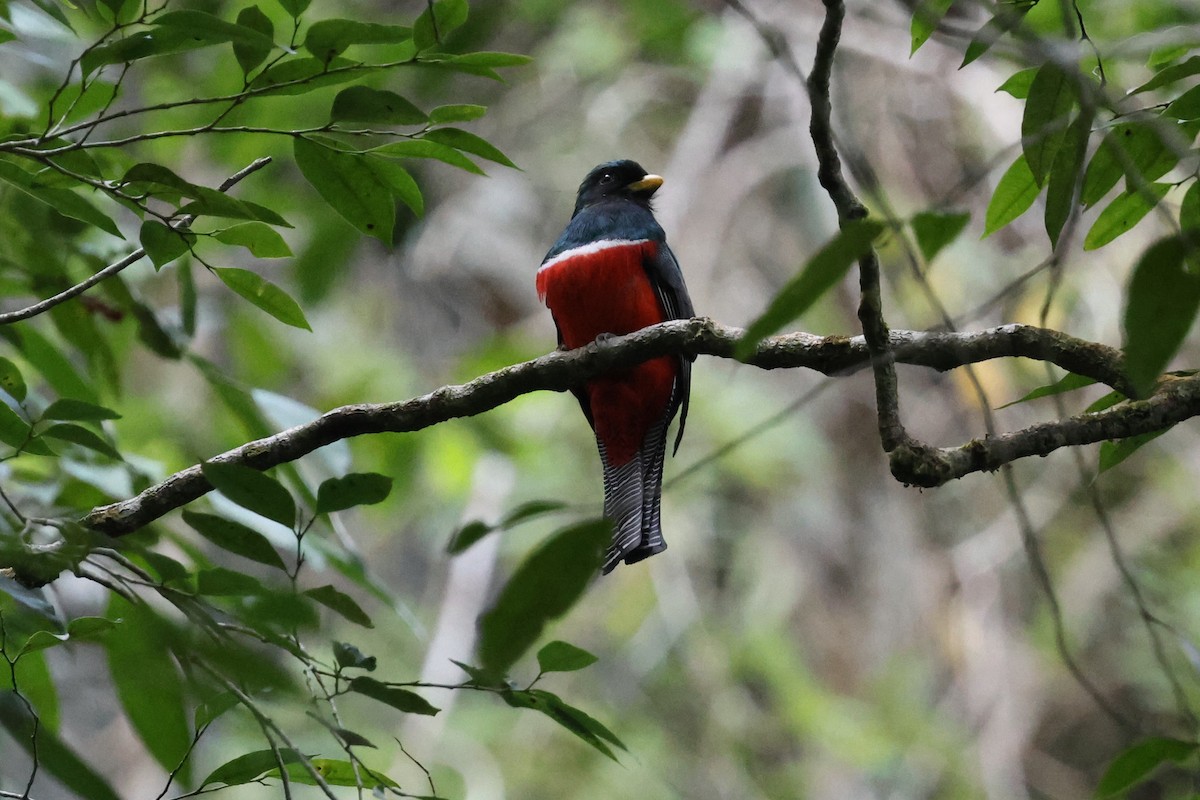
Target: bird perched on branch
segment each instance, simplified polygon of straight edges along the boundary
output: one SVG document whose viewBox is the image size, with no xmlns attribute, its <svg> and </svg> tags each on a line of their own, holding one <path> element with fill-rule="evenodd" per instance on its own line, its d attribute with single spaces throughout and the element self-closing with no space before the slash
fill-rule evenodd
<svg viewBox="0 0 1200 800">
<path fill-rule="evenodd" d="M 680 267 L 651 211 L 651 198 L 664 181 L 631 160 L 605 162 L 590 171 L 580 186 L 571 220 L 540 266 L 535 279 L 538 293 L 553 315 L 561 348 L 574 349 L 606 337 L 627 334 L 666 320 L 691 318 L 694 313 Z M 629 369 L 600 376 L 573 390 L 596 437 L 603 467 L 604 513 L 614 524 L 613 540 L 604 557 L 602 571 L 607 574 L 622 560 L 629 565 L 667 549 L 660 526 L 661 487 L 669 423 L 682 408 L 674 449 L 678 449 L 687 416 L 692 361 L 686 357 L 663 356 Z"/>
</svg>

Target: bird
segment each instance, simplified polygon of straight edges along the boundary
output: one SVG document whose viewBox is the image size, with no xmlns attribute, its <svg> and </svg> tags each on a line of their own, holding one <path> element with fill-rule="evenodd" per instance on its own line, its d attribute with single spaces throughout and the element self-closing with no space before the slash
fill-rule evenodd
<svg viewBox="0 0 1200 800">
<path fill-rule="evenodd" d="M 679 264 L 652 212 L 651 200 L 664 178 L 649 173 L 634 161 L 625 159 L 599 164 L 581 182 L 571 219 L 535 273 L 538 298 L 551 310 L 560 349 L 571 350 L 668 320 L 692 318 L 694 311 Z M 603 468 L 604 514 L 613 524 L 613 539 L 604 556 L 600 572 L 608 575 L 619 563 L 632 564 L 666 550 L 660 521 L 661 491 L 669 425 L 679 413 L 679 425 L 672 453 L 677 452 L 683 435 L 689 402 L 692 362 L 688 356 L 662 356 L 627 369 L 601 375 L 572 390 L 594 432 Z"/>
</svg>

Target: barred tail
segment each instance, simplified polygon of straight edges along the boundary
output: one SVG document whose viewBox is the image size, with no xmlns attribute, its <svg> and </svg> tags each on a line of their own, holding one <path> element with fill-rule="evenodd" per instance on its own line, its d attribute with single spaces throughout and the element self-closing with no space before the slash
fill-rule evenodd
<svg viewBox="0 0 1200 800">
<path fill-rule="evenodd" d="M 622 559 L 629 565 L 667 549 L 660 523 L 661 489 L 666 447 L 666 433 L 672 414 L 668 414 L 648 432 L 642 446 L 631 460 L 619 466 L 611 466 L 603 442 L 598 442 L 603 467 L 605 496 L 604 513 L 614 524 L 613 540 L 605 555 L 602 572 L 608 575 Z"/>
</svg>

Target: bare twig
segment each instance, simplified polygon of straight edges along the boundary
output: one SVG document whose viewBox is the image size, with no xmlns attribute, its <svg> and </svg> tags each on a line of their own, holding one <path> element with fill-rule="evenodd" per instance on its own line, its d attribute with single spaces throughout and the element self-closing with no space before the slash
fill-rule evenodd
<svg viewBox="0 0 1200 800">
<path fill-rule="evenodd" d="M 24 308 L 0 314 L 0 326 L 28 319 L 43 313 L 56 306 L 81 294 L 102 281 L 120 272 L 145 256 L 147 251 L 140 247 L 128 255 L 102 269 L 83 281 L 56 295 Z M 268 156 L 257 160 L 228 178 L 218 187 L 219 191 L 226 192 L 244 178 L 262 168 L 272 161 Z M 170 225 L 177 230 L 185 229 L 194 220 L 194 215 L 184 215 Z"/>
</svg>

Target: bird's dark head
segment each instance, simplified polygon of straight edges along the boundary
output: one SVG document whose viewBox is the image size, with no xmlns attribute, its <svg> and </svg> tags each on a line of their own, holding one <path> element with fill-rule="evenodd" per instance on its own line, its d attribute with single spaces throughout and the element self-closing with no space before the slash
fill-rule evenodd
<svg viewBox="0 0 1200 800">
<path fill-rule="evenodd" d="M 663 179 L 657 175 L 650 174 L 637 163 L 631 160 L 618 160 L 601 164 L 590 171 L 579 187 L 575 209 L 575 215 L 587 207 L 606 200 L 620 199 L 629 200 L 649 209 L 651 197 L 663 183 Z"/>
</svg>

